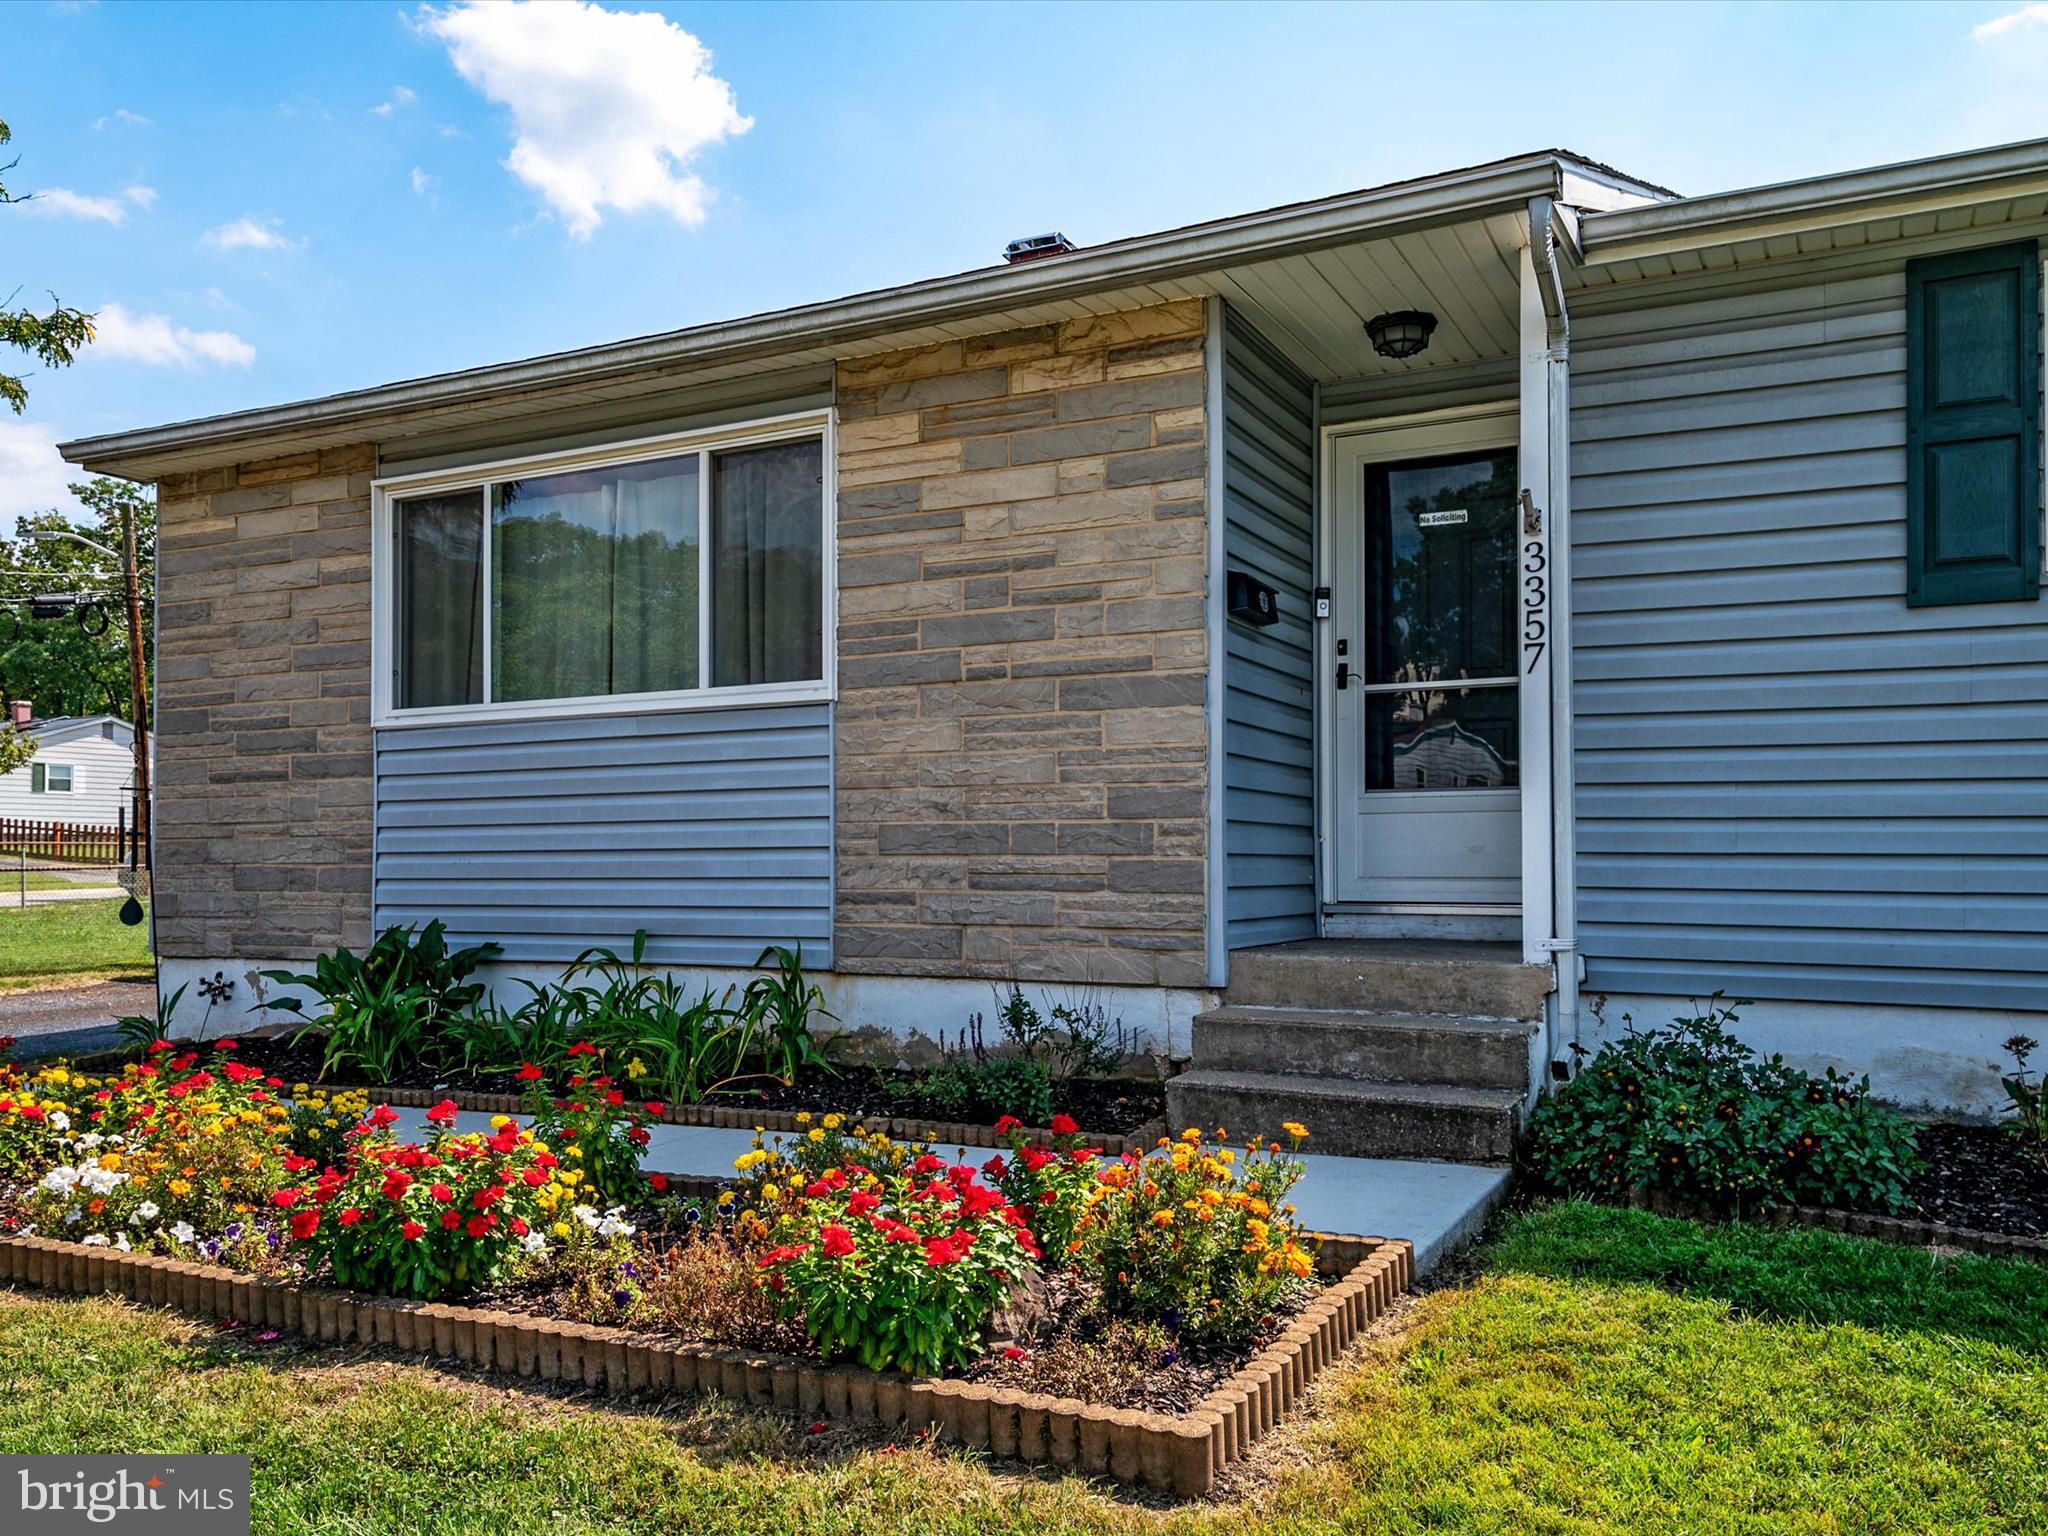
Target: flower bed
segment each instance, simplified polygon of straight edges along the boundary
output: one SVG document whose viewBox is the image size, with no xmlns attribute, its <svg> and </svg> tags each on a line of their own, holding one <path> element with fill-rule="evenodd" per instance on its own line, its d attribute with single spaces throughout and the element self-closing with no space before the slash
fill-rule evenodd
<svg viewBox="0 0 2048 1536">
<path fill-rule="evenodd" d="M 666 1106 L 632 1101 L 596 1055 L 557 1098 L 528 1083 L 525 1126 L 500 1112 L 487 1132 L 457 1133 L 453 1101 L 432 1106 L 423 1141 L 398 1140 L 391 1107 L 306 1089 L 293 1102 L 229 1040 L 202 1054 L 159 1042 L 147 1059 L 102 1079 L 57 1064 L 30 1075 L 0 1067 L 0 1218 L 12 1277 L 72 1289 L 106 1289 L 324 1337 L 390 1343 L 623 1390 L 693 1386 L 858 1421 L 921 1424 L 994 1451 L 1196 1492 L 1407 1279 L 1406 1245 L 1306 1234 L 1285 1200 L 1301 1162 L 1276 1144 L 1220 1145 L 1193 1128 L 1150 1149 L 1107 1154 L 1062 1116 L 1043 1135 L 1003 1120 L 1004 1150 L 975 1163 L 834 1115 L 798 1115 L 787 1139 L 761 1131 L 725 1186 L 640 1172 L 648 1118 Z"/>
</svg>

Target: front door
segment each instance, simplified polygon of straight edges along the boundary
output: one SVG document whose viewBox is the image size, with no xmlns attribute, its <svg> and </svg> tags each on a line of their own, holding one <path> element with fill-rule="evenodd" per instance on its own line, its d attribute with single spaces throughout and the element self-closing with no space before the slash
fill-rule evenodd
<svg viewBox="0 0 2048 1536">
<path fill-rule="evenodd" d="M 1468 448 L 1427 457 L 1383 458 L 1384 444 L 1338 438 L 1333 455 L 1332 621 L 1328 662 L 1334 669 L 1336 775 L 1334 893 L 1339 902 L 1430 908 L 1511 907 L 1519 902 L 1518 678 L 1516 641 L 1517 455 L 1513 446 Z"/>
</svg>

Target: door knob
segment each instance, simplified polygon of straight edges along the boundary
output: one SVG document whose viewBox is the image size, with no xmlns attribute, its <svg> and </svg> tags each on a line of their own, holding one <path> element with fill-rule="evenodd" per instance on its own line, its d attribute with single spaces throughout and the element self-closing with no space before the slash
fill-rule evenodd
<svg viewBox="0 0 2048 1536">
<path fill-rule="evenodd" d="M 1348 662 L 1338 662 L 1335 679 L 1335 686 L 1337 690 L 1342 691 L 1348 688 L 1350 677 L 1350 670 Z"/>
</svg>

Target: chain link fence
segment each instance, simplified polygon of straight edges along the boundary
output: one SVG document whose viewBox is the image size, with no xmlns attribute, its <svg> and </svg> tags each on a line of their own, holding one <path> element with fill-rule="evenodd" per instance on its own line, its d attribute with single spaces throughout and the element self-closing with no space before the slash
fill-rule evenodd
<svg viewBox="0 0 2048 1536">
<path fill-rule="evenodd" d="M 68 977 L 145 979 L 154 969 L 149 940 L 149 871 L 121 859 L 129 839 L 74 836 L 62 843 L 47 837 L 7 836 L 8 828 L 0 822 L 0 987 L 57 983 Z"/>
</svg>

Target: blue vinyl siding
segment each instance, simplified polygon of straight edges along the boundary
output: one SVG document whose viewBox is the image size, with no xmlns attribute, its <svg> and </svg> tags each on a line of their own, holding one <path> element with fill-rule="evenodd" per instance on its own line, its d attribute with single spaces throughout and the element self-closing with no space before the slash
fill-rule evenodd
<svg viewBox="0 0 2048 1536">
<path fill-rule="evenodd" d="M 664 964 L 750 965 L 765 944 L 802 942 L 808 966 L 830 963 L 833 857 L 831 706 L 812 704 L 386 729 L 377 735 L 374 918 L 378 926 L 443 918 L 459 941 L 497 940 L 511 962 L 562 962 L 593 943 L 624 948 L 639 926 L 650 931 L 649 958 Z"/>
<path fill-rule="evenodd" d="M 1312 385 L 1233 311 L 1226 309 L 1224 339 L 1225 552 L 1228 569 L 1246 571 L 1279 593 L 1279 621 L 1266 629 L 1230 621 L 1225 638 L 1225 855 L 1227 946 L 1239 948 L 1312 936 L 1316 930 L 1312 637 L 1314 408 Z"/>
<path fill-rule="evenodd" d="M 1575 315 L 1573 337 L 1574 626 L 1579 912 L 1589 987 L 1597 990 L 1989 1008 L 2048 1009 L 2048 613 L 2038 601 L 1907 608 L 1905 279 L 1902 262 L 1866 261 L 1770 282 L 1735 273 L 1660 302 L 1590 301 Z"/>
</svg>

